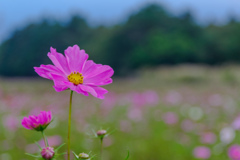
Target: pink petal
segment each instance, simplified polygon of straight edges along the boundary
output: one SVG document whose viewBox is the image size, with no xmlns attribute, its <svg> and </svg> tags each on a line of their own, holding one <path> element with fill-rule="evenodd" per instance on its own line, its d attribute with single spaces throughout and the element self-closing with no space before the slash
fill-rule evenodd
<svg viewBox="0 0 240 160">
<path fill-rule="evenodd" d="M 22 122 L 22 126 L 27 129 L 31 129 L 26 123 Z"/>
<path fill-rule="evenodd" d="M 51 47 L 50 50 L 51 52 L 48 53 L 48 56 L 56 67 L 65 73 L 65 75 L 69 75 L 71 73 L 66 59 L 62 54 L 57 52 L 56 49 L 55 49 Z"/>
<path fill-rule="evenodd" d="M 80 50 L 79 46 L 75 45 L 73 47 L 69 47 L 65 50 L 65 54 L 69 67 L 71 71 L 72 72 L 77 71 L 75 72 L 79 72 L 81 73 L 84 66 L 88 58 L 88 54 L 86 54 L 84 50 Z"/>
<path fill-rule="evenodd" d="M 42 113 L 42 124 L 41 122 L 42 125 L 47 124 L 48 124 L 48 121 L 47 112 L 45 111 L 40 112 Z"/>
<path fill-rule="evenodd" d="M 90 86 L 82 85 L 80 86 L 82 90 L 90 93 L 95 97 L 99 98 L 100 99 L 104 99 L 104 94 L 108 93 L 109 92 L 105 89 L 100 87 L 94 86 Z"/>
<path fill-rule="evenodd" d="M 21 125 L 27 129 L 31 129 L 31 128 L 28 123 L 27 120 L 29 118 L 25 117 L 24 117 L 21 124 L 23 124 Z"/>
<path fill-rule="evenodd" d="M 53 86 L 56 91 L 59 92 L 63 91 L 69 88 L 72 84 L 71 82 L 59 81 L 55 81 L 54 79 L 54 86 Z"/>
<path fill-rule="evenodd" d="M 46 112 L 46 118 L 48 123 L 51 122 L 52 118 L 52 116 L 51 111 L 47 111 L 49 112 Z"/>
<path fill-rule="evenodd" d="M 52 118 L 52 116 L 51 111 L 48 111 L 47 114 L 48 123 L 51 122 Z"/>
<path fill-rule="evenodd" d="M 72 84 L 70 87 L 70 89 L 78 93 L 78 94 L 82 94 L 86 96 L 88 96 L 88 93 L 87 92 L 82 90 L 80 86 L 83 86 L 81 85 L 76 85 Z"/>
<path fill-rule="evenodd" d="M 32 115 L 33 116 L 29 116 L 28 120 L 34 123 L 38 123 L 37 118 L 36 116 Z"/>
<path fill-rule="evenodd" d="M 89 75 L 90 72 L 90 74 L 93 73 L 98 67 L 103 66 L 101 64 L 97 64 L 92 61 L 93 60 L 90 60 L 86 61 L 85 65 L 82 71 L 82 74 L 85 75 Z"/>
<path fill-rule="evenodd" d="M 106 65 L 99 67 L 92 73 L 89 73 L 87 76 L 83 75 L 84 77 L 84 84 L 99 85 L 104 85 L 112 83 L 112 79 L 110 78 L 114 73 L 113 69 L 110 67 Z"/>
<path fill-rule="evenodd" d="M 62 75 L 64 73 L 56 67 L 52 65 L 40 65 L 40 67 L 34 67 L 36 73 L 42 77 L 45 78 L 53 80 L 52 79 L 52 78 L 51 74 L 53 73 L 58 75 Z"/>
<path fill-rule="evenodd" d="M 38 127 L 38 122 L 36 122 L 36 123 L 30 120 L 31 119 L 26 119 L 27 121 L 27 125 L 32 129 L 36 127 L 37 125 Z"/>
<path fill-rule="evenodd" d="M 44 118 L 42 113 L 38 115 L 38 120 L 39 124 L 44 125 Z"/>
<path fill-rule="evenodd" d="M 68 80 L 66 76 L 64 76 L 52 73 L 51 75 L 53 80 L 56 81 L 67 81 L 68 83 Z"/>
</svg>

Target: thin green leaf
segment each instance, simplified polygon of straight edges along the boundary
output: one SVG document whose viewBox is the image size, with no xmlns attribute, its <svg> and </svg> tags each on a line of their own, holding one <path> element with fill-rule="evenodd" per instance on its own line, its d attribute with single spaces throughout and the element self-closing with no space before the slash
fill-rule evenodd
<svg viewBox="0 0 240 160">
<path fill-rule="evenodd" d="M 56 152 L 64 145 L 66 144 L 65 143 L 61 144 L 57 149 L 55 149 Z"/>
<path fill-rule="evenodd" d="M 117 129 L 113 130 L 106 134 L 105 137 L 106 137 L 110 135 L 116 131 L 116 130 Z"/>
<path fill-rule="evenodd" d="M 91 156 L 90 160 L 92 160 L 95 156 L 96 158 L 96 155 L 92 155 L 94 156 Z"/>
<path fill-rule="evenodd" d="M 75 158 L 79 159 L 78 155 L 73 151 L 71 152 L 74 154 Z"/>
<path fill-rule="evenodd" d="M 99 137 L 98 136 L 94 130 L 92 128 L 92 131 L 95 137 Z"/>
<path fill-rule="evenodd" d="M 41 147 L 37 141 L 35 141 L 35 144 L 39 147 L 40 151 L 42 148 Z"/>
<path fill-rule="evenodd" d="M 62 153 L 57 154 L 57 156 L 59 156 L 67 154 L 66 152 Z"/>
<path fill-rule="evenodd" d="M 128 159 L 130 155 L 128 150 L 128 154 L 126 158 L 125 159 L 125 160 L 129 160 Z"/>
<path fill-rule="evenodd" d="M 25 153 L 25 154 L 35 158 L 40 158 L 42 157 L 38 155 L 34 155 L 29 153 Z"/>
</svg>

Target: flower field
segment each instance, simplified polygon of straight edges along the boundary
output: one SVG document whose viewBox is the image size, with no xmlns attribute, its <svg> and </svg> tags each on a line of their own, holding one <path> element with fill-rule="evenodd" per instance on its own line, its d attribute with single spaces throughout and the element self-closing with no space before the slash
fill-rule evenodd
<svg viewBox="0 0 240 160">
<path fill-rule="evenodd" d="M 111 133 L 104 141 L 103 160 L 124 160 L 129 150 L 131 160 L 195 160 L 199 159 L 220 160 L 238 160 L 240 156 L 240 109 L 239 105 L 240 99 L 240 67 L 236 66 L 228 66 L 216 68 L 212 68 L 200 66 L 178 66 L 174 67 L 164 67 L 156 69 L 151 69 L 142 70 L 127 78 L 123 78 L 113 77 L 113 83 L 105 87 L 109 92 L 104 99 L 97 99 L 90 95 L 87 97 L 73 92 L 72 117 L 72 128 L 71 147 L 74 152 L 79 153 L 83 152 L 87 153 L 91 151 L 97 155 L 95 159 L 99 159 L 100 151 L 100 144 L 99 139 L 95 138 L 93 132 L 102 129 L 106 129 Z M 39 133 L 22 128 L 21 121 L 25 116 L 32 114 L 38 115 L 42 110 L 48 111 L 52 110 L 53 121 L 48 127 L 46 134 L 48 137 L 49 145 L 55 147 L 67 142 L 68 110 L 70 89 L 59 93 L 54 90 L 52 81 L 47 80 L 36 77 L 37 78 L 16 78 L 8 79 L 4 78 L 0 79 L 0 118 L 1 122 L 0 129 L 0 160 L 28 160 L 35 159 L 25 154 L 28 153 L 34 154 L 39 152 L 37 145 L 33 142 L 37 139 L 39 144 L 43 147 L 44 141 Z M 66 145 L 59 150 L 63 153 L 68 149 Z"/>
</svg>

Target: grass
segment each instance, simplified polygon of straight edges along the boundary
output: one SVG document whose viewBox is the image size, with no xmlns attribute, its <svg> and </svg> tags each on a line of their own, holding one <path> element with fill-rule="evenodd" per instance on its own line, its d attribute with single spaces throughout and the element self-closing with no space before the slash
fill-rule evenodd
<svg viewBox="0 0 240 160">
<path fill-rule="evenodd" d="M 220 135 L 223 128 L 232 128 L 232 123 L 239 115 L 240 72 L 240 67 L 236 66 L 228 66 L 211 68 L 204 66 L 186 66 L 164 67 L 153 69 L 145 69 L 138 72 L 131 77 L 125 78 L 115 78 L 114 83 L 106 87 L 110 92 L 103 101 L 92 97 L 93 96 L 85 97 L 76 93 L 73 94 L 72 150 L 78 154 L 82 152 L 88 153 L 90 151 L 97 155 L 96 159 L 99 159 L 100 145 L 99 140 L 91 137 L 88 133 L 101 128 L 115 131 L 105 140 L 104 147 L 104 160 L 122 160 L 126 157 L 129 149 L 130 155 L 129 160 L 193 160 L 197 159 L 193 154 L 194 147 L 205 146 L 209 148 L 211 152 L 210 160 L 224 160 L 228 159 L 227 152 L 229 147 L 233 144 L 238 144 L 240 137 L 239 131 L 235 130 L 233 132 L 237 135 L 227 142 Z M 67 121 L 69 97 L 70 90 L 58 93 L 53 90 L 51 81 L 38 78 L 20 78 L 10 79 L 2 78 L 0 81 L 0 114 L 2 122 L 0 126 L 0 159 L 9 160 L 20 160 L 33 159 L 23 153 L 28 152 L 34 153 L 39 151 L 34 146 L 34 141 L 41 140 L 41 134 L 36 132 L 24 129 L 20 124 L 22 117 L 33 113 L 36 114 L 41 110 L 52 110 L 54 117 L 54 121 L 45 132 L 47 136 L 55 136 L 50 144 L 58 146 L 62 143 L 66 142 L 67 132 Z M 210 143 L 203 142 L 201 136 L 209 131 L 217 137 Z M 66 145 L 59 151 L 66 152 Z"/>
</svg>

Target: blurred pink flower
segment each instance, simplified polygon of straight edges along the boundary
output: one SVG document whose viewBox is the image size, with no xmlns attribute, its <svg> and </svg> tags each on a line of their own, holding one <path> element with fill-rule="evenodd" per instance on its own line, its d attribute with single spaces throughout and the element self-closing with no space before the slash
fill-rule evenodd
<svg viewBox="0 0 240 160">
<path fill-rule="evenodd" d="M 52 147 L 61 145 L 62 141 L 62 137 L 58 135 L 53 135 L 55 136 L 50 136 L 46 139 L 48 139 L 49 146 L 53 146 Z M 38 142 L 39 144 L 42 148 L 45 147 L 45 143 L 43 139 L 42 139 Z"/>
<path fill-rule="evenodd" d="M 47 111 L 41 111 L 39 115 L 38 116 L 32 115 L 31 115 L 28 117 L 24 117 L 22 121 L 22 125 L 27 129 L 33 130 L 33 129 L 37 131 L 42 131 L 49 125 L 52 120 L 52 118 L 51 111 L 45 112 Z"/>
<path fill-rule="evenodd" d="M 142 111 L 141 110 L 136 108 L 133 108 L 129 110 L 128 113 L 128 118 L 135 121 L 141 121 L 142 119 Z"/>
<path fill-rule="evenodd" d="M 163 117 L 162 117 L 165 123 L 171 125 L 176 124 L 178 121 L 178 117 L 175 113 L 171 112 L 168 112 L 164 114 Z"/>
<path fill-rule="evenodd" d="M 117 96 L 113 93 L 108 93 L 104 100 L 103 101 L 101 105 L 101 107 L 102 111 L 105 116 L 109 113 L 116 104 L 117 102 Z"/>
<path fill-rule="evenodd" d="M 211 106 L 219 106 L 223 104 L 222 102 L 223 102 L 221 95 L 217 94 L 213 94 L 215 95 L 211 95 L 208 100 L 208 101 Z"/>
<path fill-rule="evenodd" d="M 165 100 L 166 102 L 172 105 L 177 105 L 178 104 L 182 101 L 182 97 L 181 94 L 175 91 L 171 91 L 166 95 Z"/>
<path fill-rule="evenodd" d="M 154 91 L 148 90 L 150 91 L 146 91 L 142 93 L 131 93 L 127 96 L 131 97 L 130 101 L 131 101 L 133 107 L 139 108 L 140 109 L 144 107 L 145 106 L 154 106 L 158 104 L 159 102 L 159 98 L 156 92 Z"/>
<path fill-rule="evenodd" d="M 145 91 L 142 95 L 143 95 L 144 98 L 145 96 L 145 100 L 148 105 L 153 106 L 157 105 L 159 102 L 159 96 L 158 95 L 155 91 L 151 90 L 147 90 L 149 91 Z"/>
<path fill-rule="evenodd" d="M 12 142 L 14 141 L 6 140 L 2 140 L 4 141 L 0 141 L 0 150 L 3 151 L 7 151 L 13 149 L 13 148 L 15 144 L 15 143 Z"/>
<path fill-rule="evenodd" d="M 193 130 L 194 130 L 195 126 L 193 122 L 191 120 L 185 119 L 187 120 L 182 121 L 181 126 L 182 130 L 186 131 L 184 132 L 189 132 Z"/>
<path fill-rule="evenodd" d="M 120 130 L 123 132 L 130 132 L 132 130 L 132 126 L 130 122 L 126 120 L 122 120 L 121 122 L 120 120 Z"/>
<path fill-rule="evenodd" d="M 234 121 L 232 123 L 232 127 L 236 130 L 240 130 L 240 116 L 236 117 Z"/>
<path fill-rule="evenodd" d="M 231 160 L 240 160 L 240 146 L 238 145 L 232 145 L 228 150 L 228 155 Z"/>
<path fill-rule="evenodd" d="M 214 133 L 210 132 L 204 132 L 206 133 L 202 133 L 201 136 L 201 142 L 207 144 L 214 144 L 216 141 L 216 135 Z"/>
<path fill-rule="evenodd" d="M 4 116 L 3 119 L 3 123 L 6 128 L 11 131 L 15 131 L 18 127 L 19 123 L 19 120 L 16 116 L 12 115 L 6 115 L 8 116 Z"/>
<path fill-rule="evenodd" d="M 68 47 L 65 51 L 65 57 L 63 54 L 59 53 L 55 49 L 51 47 L 48 56 L 50 58 L 54 65 L 42 65 L 39 67 L 34 67 L 35 70 L 41 77 L 53 80 L 55 90 L 58 92 L 65 90 L 69 88 L 74 91 L 78 93 L 83 95 L 88 96 L 88 92 L 94 96 L 98 98 L 103 99 L 105 94 L 109 91 L 99 86 L 106 85 L 112 83 L 112 79 L 110 78 L 114 72 L 110 66 L 106 65 L 96 64 L 92 60 L 88 60 L 88 54 L 86 54 L 84 50 L 80 50 L 79 46 L 75 45 L 72 47 Z"/>
<path fill-rule="evenodd" d="M 113 143 L 113 139 L 109 137 L 108 137 L 104 138 L 104 139 L 103 143 L 104 147 L 108 147 L 112 145 Z"/>
<path fill-rule="evenodd" d="M 139 109 L 146 105 L 146 101 L 144 96 L 140 93 L 132 93 L 132 103 L 133 107 L 139 108 Z"/>
<path fill-rule="evenodd" d="M 49 145 L 53 147 L 54 147 L 58 146 L 62 144 L 62 137 L 58 135 L 53 135 L 55 136 L 51 136 L 47 137 Z M 38 146 L 34 143 L 35 144 L 30 144 L 26 146 L 25 151 L 25 152 L 33 154 L 38 152 L 39 150 Z M 43 148 L 45 147 L 45 143 L 43 139 L 42 138 L 39 142 L 38 140 L 38 144 L 42 147 L 40 148 Z"/>
<path fill-rule="evenodd" d="M 208 147 L 200 146 L 198 147 L 196 147 L 193 152 L 194 157 L 200 159 L 207 159 L 211 156 L 211 152 L 209 148 Z"/>
<path fill-rule="evenodd" d="M 25 148 L 25 152 L 32 154 L 37 153 L 39 151 L 39 147 L 35 144 L 28 144 Z"/>
</svg>

